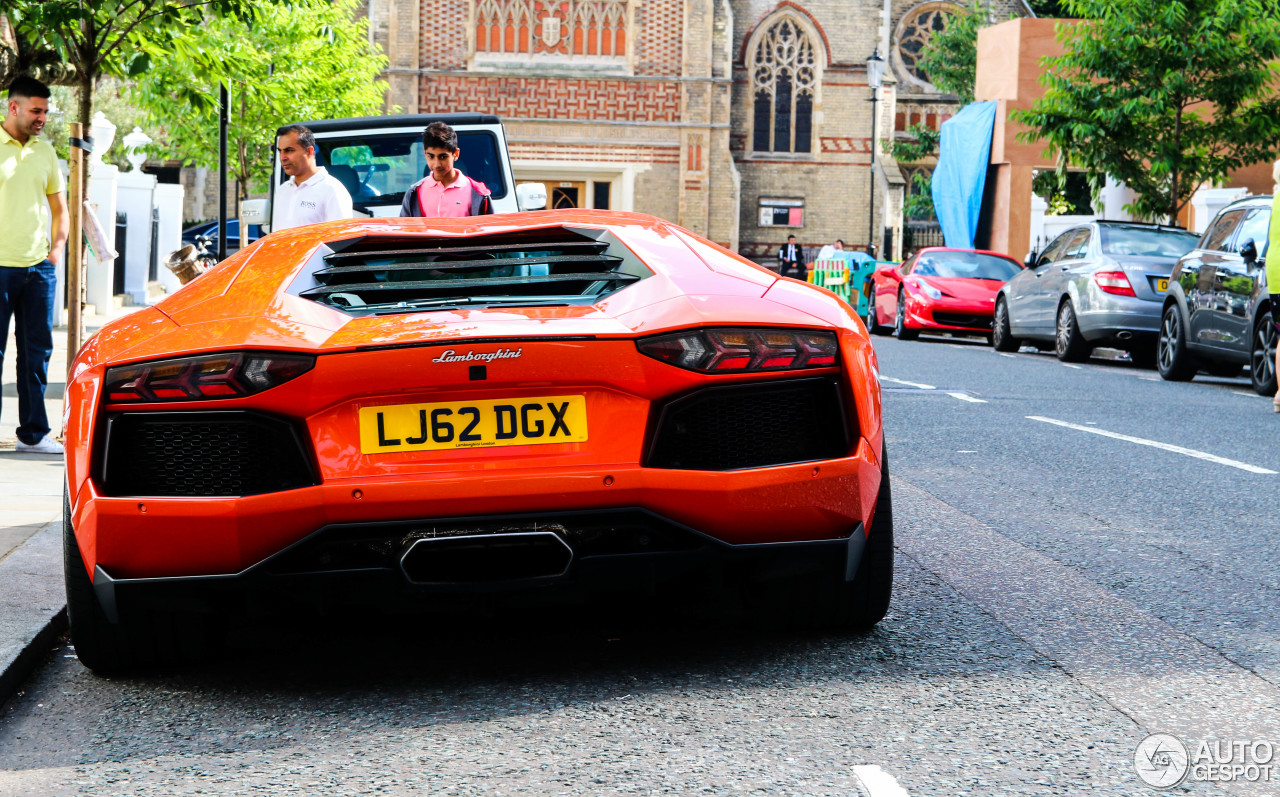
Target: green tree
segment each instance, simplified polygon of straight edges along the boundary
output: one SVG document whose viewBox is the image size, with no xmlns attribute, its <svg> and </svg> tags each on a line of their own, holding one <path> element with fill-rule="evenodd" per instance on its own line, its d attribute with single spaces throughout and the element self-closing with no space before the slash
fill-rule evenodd
<svg viewBox="0 0 1280 797">
<path fill-rule="evenodd" d="M 994 17 L 994 11 L 989 0 L 969 0 L 963 12 L 949 16 L 943 29 L 934 33 L 920 53 L 917 63 L 932 84 L 942 91 L 959 97 L 962 105 L 973 102 L 976 77 L 977 55 L 977 36 L 979 30 L 992 24 Z"/>
<path fill-rule="evenodd" d="M 1013 119 L 1029 127 L 1021 140 L 1045 142 L 1052 153 L 1085 170 L 1096 186 L 1108 174 L 1128 184 L 1139 195 L 1127 210 L 1142 218 L 1174 220 L 1199 186 L 1223 179 L 1232 169 L 1272 158 L 1280 144 L 1280 97 L 1276 95 L 1280 44 L 1280 23 L 1272 0 L 1062 0 L 1069 14 L 1089 21 L 1059 27 L 1065 54 L 1044 59 L 1046 93 L 1028 111 L 1014 112 Z"/>
<path fill-rule="evenodd" d="M 368 38 L 367 20 L 354 20 L 356 0 L 294 0 L 288 5 L 261 7 L 251 25 L 233 17 L 222 17 L 187 33 L 189 48 L 226 64 L 229 98 L 228 149 L 240 199 L 247 197 L 254 187 L 265 188 L 272 168 L 275 131 L 282 124 L 301 119 L 344 117 L 377 113 L 382 109 L 386 86 L 376 78 L 388 61 Z M 217 84 L 198 62 L 183 56 L 156 62 L 137 79 L 133 99 L 166 134 L 167 152 L 189 164 L 214 167 L 217 157 Z"/>
<path fill-rule="evenodd" d="M 0 89 L 8 85 L 17 75 L 28 74 L 53 82 L 78 86 L 78 121 L 88 127 L 93 113 L 93 89 L 101 76 L 133 77 L 146 71 L 152 62 L 178 55 L 215 72 L 220 64 L 190 46 L 187 39 L 191 31 L 199 29 L 212 15 L 230 15 L 249 20 L 263 0 L 5 0 L 4 17 L 8 24 L 0 23 Z"/>
</svg>

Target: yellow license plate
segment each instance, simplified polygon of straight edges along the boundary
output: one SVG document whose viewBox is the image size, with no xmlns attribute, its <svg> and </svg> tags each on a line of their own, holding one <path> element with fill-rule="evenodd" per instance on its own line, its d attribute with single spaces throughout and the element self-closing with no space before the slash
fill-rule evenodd
<svg viewBox="0 0 1280 797">
<path fill-rule="evenodd" d="M 1158 279 L 1157 282 L 1157 292 L 1167 292 L 1169 281 L 1168 279 Z"/>
<path fill-rule="evenodd" d="M 408 451 L 453 449 L 579 442 L 587 441 L 588 434 L 585 396 L 570 395 L 437 403 L 386 405 L 360 408 L 359 414 L 361 452 L 367 454 Z"/>
</svg>

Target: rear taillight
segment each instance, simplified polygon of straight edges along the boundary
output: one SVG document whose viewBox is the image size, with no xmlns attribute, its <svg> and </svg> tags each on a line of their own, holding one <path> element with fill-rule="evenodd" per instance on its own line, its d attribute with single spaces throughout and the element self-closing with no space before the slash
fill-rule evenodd
<svg viewBox="0 0 1280 797">
<path fill-rule="evenodd" d="M 835 333 L 823 331 L 731 328 L 699 330 L 664 335 L 637 341 L 637 347 L 641 353 L 677 367 L 707 373 L 719 373 L 788 370 L 830 367 L 837 365 L 838 347 Z"/>
<path fill-rule="evenodd" d="M 104 393 L 106 403 L 191 401 L 242 397 L 259 393 L 295 378 L 314 367 L 315 358 L 307 355 L 275 353 L 226 353 L 149 362 L 107 369 Z"/>
<path fill-rule="evenodd" d="M 1136 297 L 1134 290 L 1129 280 L 1123 271 L 1104 271 L 1095 273 L 1094 280 L 1102 291 L 1109 294 Z"/>
</svg>

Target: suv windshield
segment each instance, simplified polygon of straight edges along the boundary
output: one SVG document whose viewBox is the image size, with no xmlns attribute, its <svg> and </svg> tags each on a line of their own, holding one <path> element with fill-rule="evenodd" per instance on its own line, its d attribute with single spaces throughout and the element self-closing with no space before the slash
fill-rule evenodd
<svg viewBox="0 0 1280 797">
<path fill-rule="evenodd" d="M 921 255 L 911 273 L 920 276 L 934 276 L 942 278 L 964 278 L 1005 281 L 1011 278 L 1022 269 L 1015 263 L 1002 257 L 973 253 L 937 253 Z"/>
<path fill-rule="evenodd" d="M 1099 225 L 1101 232 L 1101 244 L 1104 254 L 1124 256 L 1181 257 L 1197 245 L 1200 236 L 1185 231 L 1159 228 Z"/>
<path fill-rule="evenodd" d="M 400 205 L 406 190 L 428 173 L 420 133 L 375 134 L 317 136 L 317 164 L 323 166 L 349 190 L 355 206 L 365 208 L 371 205 Z M 505 197 L 507 190 L 503 177 L 497 139 L 491 132 L 481 130 L 472 132 L 458 131 L 459 158 L 456 163 L 461 172 L 472 179 L 485 184 L 494 199 Z"/>
</svg>

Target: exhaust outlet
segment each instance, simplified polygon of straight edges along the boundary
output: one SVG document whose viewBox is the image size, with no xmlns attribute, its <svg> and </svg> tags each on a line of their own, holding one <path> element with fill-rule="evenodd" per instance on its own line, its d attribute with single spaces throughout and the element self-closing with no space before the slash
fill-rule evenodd
<svg viewBox="0 0 1280 797">
<path fill-rule="evenodd" d="M 402 571 L 409 582 L 421 585 L 480 584 L 559 577 L 566 573 L 573 558 L 573 551 L 557 534 L 548 531 L 454 536 L 418 539 L 405 552 L 400 561 Z"/>
<path fill-rule="evenodd" d="M 1118 332 L 1116 336 L 1118 340 L 1125 341 L 1131 340 L 1133 336 L 1132 332 L 1126 330 Z"/>
</svg>

